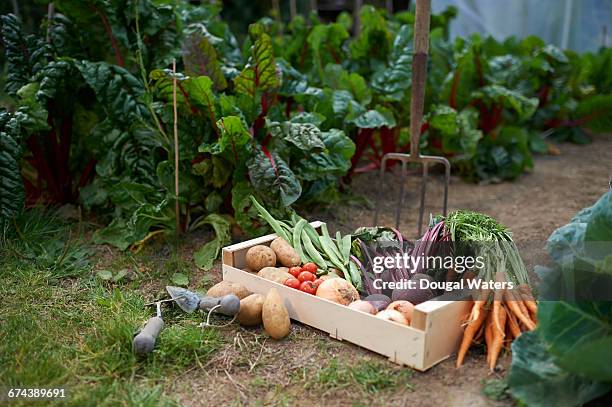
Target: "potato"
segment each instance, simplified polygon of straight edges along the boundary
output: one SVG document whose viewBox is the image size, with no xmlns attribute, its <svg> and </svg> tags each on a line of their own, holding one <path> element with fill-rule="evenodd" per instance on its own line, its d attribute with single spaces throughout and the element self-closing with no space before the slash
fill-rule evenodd
<svg viewBox="0 0 612 407">
<path fill-rule="evenodd" d="M 286 240 L 281 237 L 277 237 L 271 244 L 270 247 L 275 253 L 280 264 L 284 266 L 289 267 L 299 266 L 301 263 L 301 259 L 299 255 L 296 251 Z"/>
<path fill-rule="evenodd" d="M 291 325 L 289 315 L 287 310 L 283 303 L 278 291 L 273 287 L 268 293 L 263 304 L 262 315 L 263 325 L 266 332 L 274 339 L 281 339 L 289 334 Z"/>
<path fill-rule="evenodd" d="M 246 256 L 246 261 L 247 267 L 257 272 L 266 267 L 274 267 L 276 264 L 276 254 L 270 247 L 262 245 L 257 245 L 252 247 L 247 251 Z"/>
<path fill-rule="evenodd" d="M 222 281 L 212 287 L 207 291 L 206 295 L 212 297 L 222 297 L 229 294 L 233 294 L 237 296 L 240 300 L 252 294 L 245 287 L 238 283 L 226 281 Z"/>
<path fill-rule="evenodd" d="M 275 267 L 266 267 L 259 271 L 258 276 L 262 277 L 268 280 L 276 282 L 282 285 L 288 278 L 292 278 L 293 276 L 287 272 Z"/>
<path fill-rule="evenodd" d="M 240 301 L 240 311 L 237 316 L 237 319 L 240 324 L 244 326 L 254 326 L 258 325 L 262 323 L 262 311 L 265 298 L 262 294 L 253 294 L 246 297 Z"/>
</svg>

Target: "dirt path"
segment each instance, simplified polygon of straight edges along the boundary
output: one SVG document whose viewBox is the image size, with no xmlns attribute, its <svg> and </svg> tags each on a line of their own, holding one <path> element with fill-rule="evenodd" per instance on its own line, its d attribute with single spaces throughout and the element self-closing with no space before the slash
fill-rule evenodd
<svg viewBox="0 0 612 407">
<path fill-rule="evenodd" d="M 368 360 L 385 361 L 382 357 L 349 344 L 334 341 L 316 330 L 295 324 L 290 339 L 277 343 L 266 340 L 259 330 L 235 329 L 226 333 L 234 338 L 234 344 L 222 355 L 216 356 L 206 377 L 199 374 L 185 376 L 174 381 L 177 385 L 165 390 L 171 395 L 181 394 L 180 401 L 188 405 L 267 404 L 331 405 L 382 404 L 420 406 L 443 405 L 462 406 L 507 405 L 510 401 L 494 402 L 481 395 L 482 380 L 503 376 L 510 360 L 507 354 L 501 361 L 502 368 L 497 376 L 490 376 L 483 355 L 474 350 L 469 354 L 465 367 L 458 371 L 454 367 L 454 360 L 448 360 L 424 373 L 414 373 L 408 381 L 412 387 L 412 391 L 401 385 L 380 393 L 364 394 L 349 388 L 323 389 L 307 380 L 322 358 L 334 357 L 349 364 L 358 364 Z M 578 210 L 591 204 L 607 190 L 612 173 L 612 136 L 596 136 L 593 144 L 582 146 L 565 144 L 560 146 L 563 155 L 537 158 L 533 172 L 522 177 L 517 182 L 488 185 L 467 184 L 456 177 L 452 179 L 449 200 L 450 209 L 471 209 L 487 213 L 509 226 L 518 242 L 532 242 L 541 246 L 553 230 L 567 223 Z M 393 209 L 398 190 L 396 185 L 383 190 L 377 187 L 377 174 L 365 174 L 356 178 L 353 185 L 354 192 L 365 196 L 381 208 L 381 224 L 394 224 Z M 372 211 L 363 205 L 353 204 L 311 214 L 310 219 L 317 218 L 329 222 L 331 230 L 352 231 L 355 227 L 372 224 Z M 416 207 L 413 193 L 399 228 L 406 234 L 416 234 Z M 429 196 L 432 203 L 441 202 L 441 183 L 433 181 Z M 408 183 L 408 191 L 415 191 L 416 179 Z M 428 211 L 439 213 L 441 206 L 431 206 Z M 534 259 L 527 255 L 527 264 L 533 263 Z M 311 366 L 304 372 L 302 366 Z"/>
</svg>

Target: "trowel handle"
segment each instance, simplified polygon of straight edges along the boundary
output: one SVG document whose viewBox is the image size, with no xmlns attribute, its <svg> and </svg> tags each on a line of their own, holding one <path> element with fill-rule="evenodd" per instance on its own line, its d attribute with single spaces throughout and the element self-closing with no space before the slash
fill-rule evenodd
<svg viewBox="0 0 612 407">
<path fill-rule="evenodd" d="M 239 312 L 240 308 L 240 300 L 237 296 L 232 294 L 229 294 L 222 297 L 218 297 L 200 296 L 199 310 L 208 311 L 215 307 L 219 305 L 220 307 L 215 309 L 215 311 L 224 315 L 230 316 L 234 316 Z"/>
<path fill-rule="evenodd" d="M 162 318 L 158 316 L 156 316 L 149 319 L 142 330 L 133 338 L 133 348 L 135 353 L 139 355 L 145 355 L 151 352 L 154 348 L 156 340 L 164 326 L 164 322 Z"/>
</svg>

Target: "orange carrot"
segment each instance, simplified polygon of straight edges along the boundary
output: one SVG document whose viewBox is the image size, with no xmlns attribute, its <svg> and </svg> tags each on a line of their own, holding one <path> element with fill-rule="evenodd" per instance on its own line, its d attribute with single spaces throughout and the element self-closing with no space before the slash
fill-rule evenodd
<svg viewBox="0 0 612 407">
<path fill-rule="evenodd" d="M 492 343 L 490 349 L 490 353 L 489 366 L 491 371 L 493 371 L 495 367 L 496 363 L 504 342 L 504 335 L 496 330 L 493 330 L 492 337 Z M 505 308 L 501 307 L 500 306 L 499 321 L 502 326 L 505 326 L 506 320 L 507 318 Z"/>
<path fill-rule="evenodd" d="M 514 339 L 518 338 L 521 334 L 522 333 L 519 325 L 514 314 L 508 309 L 506 308 L 507 319 L 508 323 L 508 327 Z"/>
<path fill-rule="evenodd" d="M 537 304 L 532 295 L 530 287 L 525 284 L 519 285 L 519 290 L 520 298 L 528 310 L 530 315 L 537 315 Z"/>
<path fill-rule="evenodd" d="M 523 323 L 530 331 L 535 329 L 535 323 L 530 319 L 528 315 L 523 312 L 519 304 L 521 302 L 514 299 L 511 293 L 507 290 L 505 293 L 505 300 L 509 310 L 517 317 L 519 321 Z"/>
<path fill-rule="evenodd" d="M 499 334 L 501 334 L 503 338 L 505 336 L 499 316 L 501 312 L 501 301 L 499 300 L 494 300 L 493 305 L 493 320 L 495 327 Z"/>
<path fill-rule="evenodd" d="M 477 321 L 469 321 L 466 327 L 464 332 L 463 339 L 460 346 L 457 357 L 456 366 L 458 369 L 462 365 L 465 357 L 475 335 L 485 319 L 487 314 L 486 310 L 480 310 Z"/>
<path fill-rule="evenodd" d="M 487 318 L 485 332 L 485 342 L 487 350 L 487 363 L 489 363 L 491 356 L 491 350 L 493 334 L 493 328 L 492 317 L 491 319 L 492 314 L 489 314 L 489 317 Z"/>
</svg>

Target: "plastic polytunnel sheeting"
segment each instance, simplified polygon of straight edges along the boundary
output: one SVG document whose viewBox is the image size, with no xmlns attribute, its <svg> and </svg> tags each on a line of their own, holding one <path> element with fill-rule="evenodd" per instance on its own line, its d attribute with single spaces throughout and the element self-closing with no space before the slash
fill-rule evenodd
<svg viewBox="0 0 612 407">
<path fill-rule="evenodd" d="M 451 36 L 466 36 L 476 32 L 502 40 L 510 36 L 524 37 L 530 35 L 535 35 L 562 48 L 569 48 L 580 52 L 596 50 L 602 46 L 612 46 L 612 0 L 432 0 L 432 12 L 440 12 L 450 5 L 458 7 L 458 15 L 451 25 Z"/>
</svg>

